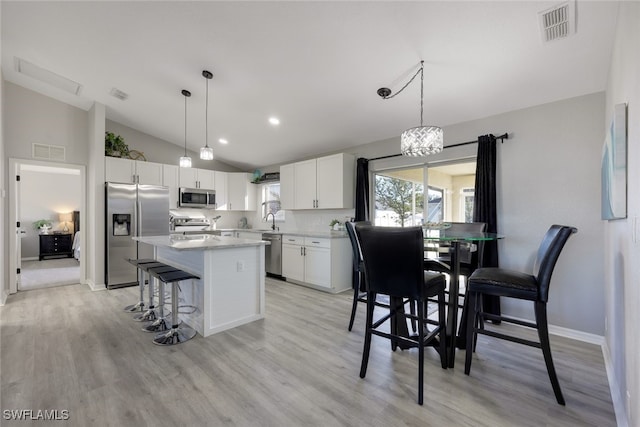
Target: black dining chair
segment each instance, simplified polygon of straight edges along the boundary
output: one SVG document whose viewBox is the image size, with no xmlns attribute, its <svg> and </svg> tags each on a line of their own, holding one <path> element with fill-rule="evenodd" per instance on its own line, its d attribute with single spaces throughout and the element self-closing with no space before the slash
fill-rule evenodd
<svg viewBox="0 0 640 427">
<path fill-rule="evenodd" d="M 363 258 L 367 299 L 367 313 L 365 337 L 360 377 L 364 378 L 367 370 L 372 334 L 390 339 L 394 349 L 397 344 L 404 348 L 418 347 L 418 403 L 423 405 L 424 359 L 424 346 L 437 344 L 443 370 L 447 368 L 446 344 L 445 293 L 445 276 L 438 273 L 423 270 L 424 241 L 421 227 L 377 227 L 369 225 L 357 224 L 355 228 Z M 373 317 L 377 294 L 388 295 L 390 299 L 390 307 L 388 312 L 376 321 Z M 438 295 L 438 320 L 429 320 L 428 315 L 428 298 Z M 417 303 L 417 315 L 407 314 L 404 309 L 405 298 Z M 418 326 L 417 336 L 410 336 L 406 324 L 407 319 L 416 319 Z M 380 328 L 389 321 L 389 330 Z"/>
<path fill-rule="evenodd" d="M 351 331 L 354 323 L 358 302 L 366 303 L 366 291 L 363 278 L 364 270 L 364 266 L 359 245 L 355 231 L 355 223 L 346 221 L 345 226 L 346 230 L 349 237 L 352 248 L 353 272 L 352 280 L 353 288 L 353 299 L 348 330 Z M 370 221 L 361 221 L 362 224 L 370 225 Z"/>
<path fill-rule="evenodd" d="M 364 266 L 360 246 L 355 231 L 355 224 L 371 225 L 371 221 L 366 221 L 350 222 L 348 221 L 344 223 L 352 246 L 353 272 L 352 282 L 353 290 L 353 294 L 352 307 L 348 329 L 351 332 L 354 323 L 358 302 L 367 303 L 367 295 L 364 280 Z M 376 306 L 388 308 L 390 305 L 380 301 L 376 301 Z M 413 332 L 417 332 L 417 323 L 413 318 L 411 322 Z M 410 305 L 410 312 L 415 315 L 415 306 L 412 302 Z"/>
<path fill-rule="evenodd" d="M 424 264 L 424 268 L 427 270 L 450 274 L 451 270 L 451 253 L 445 250 L 451 249 L 451 245 L 444 242 L 440 242 L 429 248 L 425 248 L 425 253 L 436 252 L 437 255 L 430 257 L 425 257 Z M 483 241 L 473 243 L 466 243 L 461 245 L 459 252 L 460 275 L 468 278 L 480 265 L 481 260 L 479 256 L 483 250 Z M 447 231 L 454 233 L 458 231 L 482 233 L 486 231 L 487 224 L 483 222 L 462 223 L 458 222 L 453 222 Z M 466 294 L 460 293 L 462 297 Z M 458 305 L 462 308 L 462 304 Z"/>
<path fill-rule="evenodd" d="M 547 308 L 550 280 L 558 258 L 569 237 L 578 230 L 574 227 L 558 225 L 552 225 L 545 235 L 538 250 L 536 260 L 533 266 L 533 274 L 528 274 L 517 271 L 494 267 L 477 269 L 469 278 L 467 291 L 468 299 L 468 307 L 471 311 L 467 317 L 465 374 L 469 375 L 472 361 L 472 353 L 475 349 L 477 334 L 482 334 L 542 349 L 548 373 L 557 401 L 561 406 L 565 404 L 553 362 L 548 333 Z M 535 323 L 520 320 L 483 312 L 480 303 L 482 295 L 490 295 L 520 299 L 534 302 Z M 538 333 L 539 341 L 534 341 L 525 339 L 483 328 L 481 320 L 478 327 L 476 322 L 478 318 L 483 319 L 498 320 L 536 329 Z"/>
</svg>

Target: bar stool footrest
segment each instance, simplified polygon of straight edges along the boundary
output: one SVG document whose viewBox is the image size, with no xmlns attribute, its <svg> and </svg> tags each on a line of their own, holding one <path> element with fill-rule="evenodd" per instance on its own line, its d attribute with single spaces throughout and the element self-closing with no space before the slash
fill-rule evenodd
<svg viewBox="0 0 640 427">
<path fill-rule="evenodd" d="M 163 346 L 170 345 L 175 345 L 189 340 L 193 338 L 196 334 L 196 330 L 184 325 L 177 328 L 171 328 L 168 332 L 159 334 L 153 340 L 154 344 Z"/>
</svg>

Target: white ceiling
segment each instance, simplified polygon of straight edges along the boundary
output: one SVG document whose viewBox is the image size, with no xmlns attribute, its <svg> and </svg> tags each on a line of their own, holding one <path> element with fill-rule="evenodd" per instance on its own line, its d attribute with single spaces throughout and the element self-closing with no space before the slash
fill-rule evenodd
<svg viewBox="0 0 640 427">
<path fill-rule="evenodd" d="M 618 4 L 610 1 L 576 1 L 577 34 L 559 41 L 542 43 L 537 13 L 561 2 L 548 1 L 303 2 L 165 2 L 2 2 L 2 70 L 6 80 L 87 110 L 95 100 L 106 105 L 109 119 L 182 146 L 184 142 L 184 100 L 180 89 L 189 89 L 193 94 L 188 103 L 188 147 L 197 151 L 205 140 L 205 68 L 215 74 L 209 85 L 209 145 L 214 146 L 217 159 L 245 169 L 281 163 L 397 136 L 405 129 L 420 124 L 418 80 L 393 100 L 382 100 L 375 92 L 382 85 L 398 91 L 416 69 L 421 59 L 425 61 L 424 124 L 449 125 L 605 89 Z M 83 85 L 77 97 L 15 72 L 15 56 Z M 130 95 L 124 102 L 108 95 L 114 87 Z M 267 121 L 273 114 L 281 119 L 280 127 L 272 127 Z M 227 146 L 217 143 L 220 136 L 230 140 Z"/>
</svg>

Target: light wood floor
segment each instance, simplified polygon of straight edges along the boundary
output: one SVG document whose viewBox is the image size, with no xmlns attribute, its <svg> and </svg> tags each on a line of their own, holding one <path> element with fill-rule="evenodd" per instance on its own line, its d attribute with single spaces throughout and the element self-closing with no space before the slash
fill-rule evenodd
<svg viewBox="0 0 640 427">
<path fill-rule="evenodd" d="M 360 305 L 352 333 L 346 330 L 351 302 L 351 294 L 330 295 L 291 284 L 267 279 L 266 318 L 207 338 L 199 336 L 184 344 L 169 348 L 152 345 L 150 337 L 121 308 L 136 300 L 136 287 L 95 293 L 82 286 L 67 286 L 13 294 L 1 310 L 0 372 L 1 378 L 0 409 L 69 410 L 69 421 L 52 423 L 0 420 L 3 426 L 19 425 L 112 426 L 510 426 L 616 426 L 601 349 L 597 346 L 552 336 L 552 347 L 567 406 L 556 405 L 540 350 L 480 336 L 470 376 L 464 376 L 464 351 L 457 352 L 456 369 L 442 370 L 433 349 L 425 353 L 425 404 L 417 405 L 417 350 L 391 352 L 388 340 L 374 336 L 367 377 L 359 379 L 363 339 L 364 305 Z"/>
</svg>

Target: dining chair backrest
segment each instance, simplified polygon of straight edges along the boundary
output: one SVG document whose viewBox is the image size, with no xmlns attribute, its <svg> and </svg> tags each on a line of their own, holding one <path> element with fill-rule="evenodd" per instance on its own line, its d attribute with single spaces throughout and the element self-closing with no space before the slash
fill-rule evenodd
<svg viewBox="0 0 640 427">
<path fill-rule="evenodd" d="M 393 296 L 420 299 L 424 288 L 423 254 L 424 246 L 422 227 L 382 227 L 360 224 L 356 224 L 355 228 L 363 257 L 367 291 Z"/>
<path fill-rule="evenodd" d="M 463 263 L 478 266 L 478 257 L 482 250 L 482 242 L 465 244 L 460 247 L 460 262 Z M 487 224 L 483 222 L 473 222 L 469 223 L 453 222 L 449 229 L 452 233 L 454 231 L 477 232 L 486 232 Z M 476 246 L 472 249 L 473 244 Z"/>
<path fill-rule="evenodd" d="M 348 221 L 344 224 L 351 243 L 353 256 L 353 267 L 354 271 L 358 271 L 360 262 L 362 261 L 362 257 L 359 243 L 356 235 L 355 228 L 355 224 L 358 223 L 369 225 L 371 224 L 370 221 L 366 221 L 352 222 Z"/>
<path fill-rule="evenodd" d="M 578 231 L 575 227 L 559 225 L 552 225 L 546 233 L 539 247 L 533 269 L 533 274 L 537 280 L 539 288 L 539 295 L 540 301 L 544 302 L 548 301 L 549 286 L 551 277 L 558 258 L 565 244 L 570 236 Z"/>
</svg>

